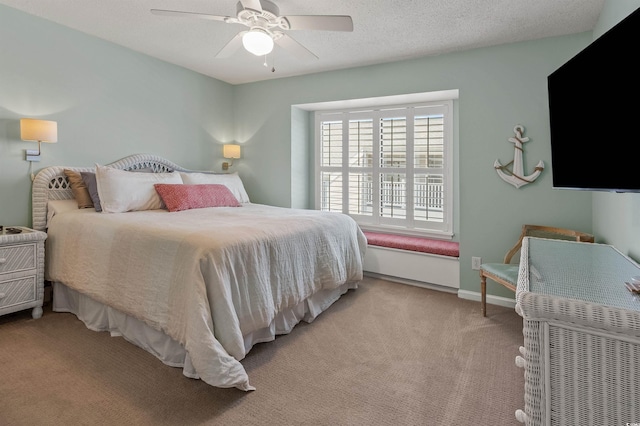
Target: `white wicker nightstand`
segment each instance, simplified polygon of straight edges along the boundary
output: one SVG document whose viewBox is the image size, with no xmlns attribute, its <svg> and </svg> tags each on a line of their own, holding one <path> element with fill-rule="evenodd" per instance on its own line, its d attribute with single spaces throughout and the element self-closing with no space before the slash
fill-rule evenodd
<svg viewBox="0 0 640 426">
<path fill-rule="evenodd" d="M 31 308 L 33 308 L 32 315 L 34 319 L 40 318 L 43 312 L 44 286 L 44 242 L 47 237 L 46 233 L 23 227 L 15 227 L 23 231 L 16 234 L 9 233 L 6 226 L 0 233 L 0 315 Z"/>
</svg>

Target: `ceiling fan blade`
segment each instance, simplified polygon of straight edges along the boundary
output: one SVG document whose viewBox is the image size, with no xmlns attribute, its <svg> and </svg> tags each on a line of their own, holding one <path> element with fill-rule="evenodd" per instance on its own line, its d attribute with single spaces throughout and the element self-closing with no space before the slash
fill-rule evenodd
<svg viewBox="0 0 640 426">
<path fill-rule="evenodd" d="M 259 0 L 240 0 L 240 4 L 241 3 L 243 8 L 245 9 L 249 9 L 254 10 L 260 12 L 263 10 Z"/>
<path fill-rule="evenodd" d="M 236 52 L 242 45 L 242 36 L 248 31 L 241 31 L 228 42 L 215 56 L 215 58 L 226 58 L 230 56 Z"/>
<path fill-rule="evenodd" d="M 283 17 L 289 22 L 290 30 L 315 30 L 338 31 L 345 31 L 349 32 L 353 31 L 353 22 L 351 16 L 341 15 L 294 15 Z"/>
<path fill-rule="evenodd" d="M 291 37 L 285 34 L 280 37 L 275 39 L 274 43 L 301 59 L 319 59 L 316 55 Z"/>
<path fill-rule="evenodd" d="M 155 9 L 151 9 L 150 12 L 157 15 L 172 16 L 193 17 L 198 18 L 217 21 L 227 21 L 230 19 L 236 19 L 226 16 L 222 16 L 192 12 L 179 11 L 169 10 Z"/>
</svg>

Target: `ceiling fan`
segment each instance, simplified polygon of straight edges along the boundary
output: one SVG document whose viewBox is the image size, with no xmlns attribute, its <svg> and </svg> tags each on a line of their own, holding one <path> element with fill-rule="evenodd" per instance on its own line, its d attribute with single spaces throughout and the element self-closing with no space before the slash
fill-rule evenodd
<svg viewBox="0 0 640 426">
<path fill-rule="evenodd" d="M 151 9 L 152 13 L 158 15 L 191 17 L 216 21 L 232 24 L 245 25 L 249 29 L 241 31 L 224 46 L 214 57 L 219 58 L 225 58 L 230 56 L 238 50 L 241 45 L 248 51 L 257 56 L 264 56 L 271 52 L 275 44 L 302 59 L 319 59 L 316 55 L 283 31 L 308 30 L 337 31 L 353 32 L 353 24 L 351 16 L 341 15 L 296 15 L 280 16 L 278 6 L 268 0 L 240 0 L 237 4 L 237 12 L 236 17 L 215 15 L 193 12 L 156 9 Z"/>
</svg>

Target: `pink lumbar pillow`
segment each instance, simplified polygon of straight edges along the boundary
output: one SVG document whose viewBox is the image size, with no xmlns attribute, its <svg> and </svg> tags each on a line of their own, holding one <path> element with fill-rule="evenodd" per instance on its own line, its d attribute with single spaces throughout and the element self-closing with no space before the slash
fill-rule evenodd
<svg viewBox="0 0 640 426">
<path fill-rule="evenodd" d="M 170 212 L 192 209 L 211 207 L 240 207 L 241 205 L 237 199 L 225 185 L 221 184 L 155 184 L 154 187 L 162 200 Z"/>
</svg>

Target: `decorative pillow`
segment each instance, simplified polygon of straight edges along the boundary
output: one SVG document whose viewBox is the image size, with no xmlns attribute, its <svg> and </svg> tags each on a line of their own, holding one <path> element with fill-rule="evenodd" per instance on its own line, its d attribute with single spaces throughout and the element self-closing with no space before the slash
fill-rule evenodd
<svg viewBox="0 0 640 426">
<path fill-rule="evenodd" d="M 95 209 L 97 212 L 101 212 L 102 210 L 100 199 L 98 192 L 97 186 L 96 177 L 95 173 L 91 172 L 80 172 L 82 179 L 85 184 L 87 188 Z"/>
<path fill-rule="evenodd" d="M 240 203 L 246 203 L 250 202 L 248 195 L 237 172 L 226 174 L 213 174 L 194 172 L 181 172 L 182 180 L 184 184 L 222 184 L 226 186 Z"/>
<path fill-rule="evenodd" d="M 68 179 L 72 192 L 77 203 L 77 208 L 94 208 L 94 204 L 89 193 L 89 191 L 80 173 L 78 172 L 67 169 L 64 169 L 64 173 Z"/>
<path fill-rule="evenodd" d="M 219 184 L 154 184 L 155 188 L 170 212 L 192 209 L 211 207 L 241 207 L 241 205 L 233 194 L 225 185 Z"/>
<path fill-rule="evenodd" d="M 108 213 L 117 213 L 133 211 L 159 209 L 165 207 L 154 187 L 155 183 L 168 183 L 181 184 L 182 180 L 179 172 L 163 173 L 134 173 L 96 164 L 96 180 L 102 211 Z"/>
</svg>

